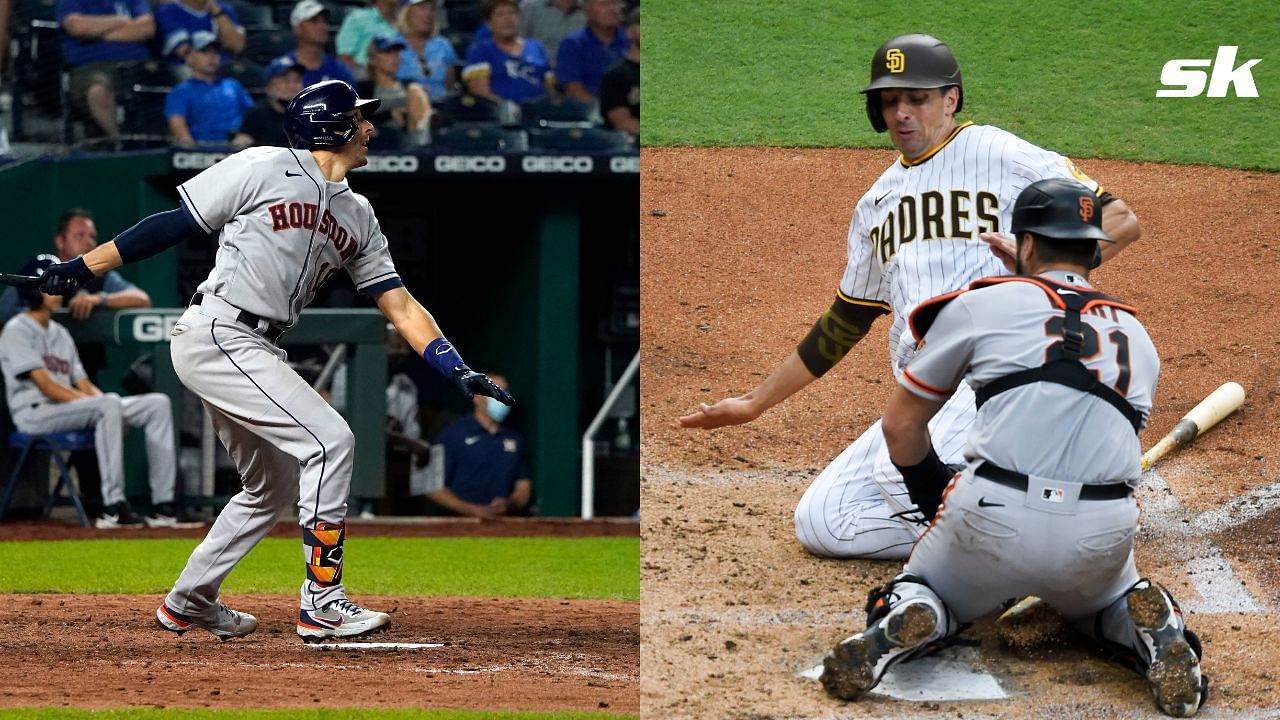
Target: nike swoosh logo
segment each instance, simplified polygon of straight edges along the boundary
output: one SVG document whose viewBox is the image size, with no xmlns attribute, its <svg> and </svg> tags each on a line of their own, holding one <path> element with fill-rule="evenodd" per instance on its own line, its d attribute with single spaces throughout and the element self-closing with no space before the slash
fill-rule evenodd
<svg viewBox="0 0 1280 720">
<path fill-rule="evenodd" d="M 285 172 L 286 177 L 300 177 L 303 175 L 300 173 L 293 173 L 287 170 Z"/>
<path fill-rule="evenodd" d="M 1062 289 L 1057 289 L 1057 293 L 1061 295 L 1079 295 L 1079 293 L 1074 291 Z"/>
<path fill-rule="evenodd" d="M 879 205 L 884 199 L 888 197 L 889 194 L 891 194 L 891 191 L 890 191 L 881 196 L 875 200 L 875 205 Z"/>
<path fill-rule="evenodd" d="M 979 507 L 1003 507 L 1006 505 L 999 503 L 990 503 L 985 501 L 985 497 L 981 497 L 978 503 Z"/>
<path fill-rule="evenodd" d="M 467 437 L 464 441 L 466 445 L 472 445 L 479 441 L 480 438 L 477 435 L 472 437 Z"/>
</svg>

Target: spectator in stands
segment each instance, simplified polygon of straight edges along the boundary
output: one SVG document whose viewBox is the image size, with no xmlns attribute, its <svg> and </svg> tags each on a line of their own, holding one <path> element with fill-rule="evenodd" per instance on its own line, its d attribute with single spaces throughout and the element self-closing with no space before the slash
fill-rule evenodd
<svg viewBox="0 0 1280 720">
<path fill-rule="evenodd" d="M 221 48 L 215 37 L 201 36 L 194 39 L 185 60 L 191 76 L 172 89 L 166 97 L 165 112 L 174 145 L 190 148 L 198 143 L 227 144 L 240 126 L 244 112 L 253 105 L 253 100 L 241 84 L 233 78 L 216 78 L 221 61 Z"/>
<path fill-rule="evenodd" d="M 639 136 L 640 98 L 640 28 L 639 7 L 628 12 L 625 24 L 625 31 L 631 45 L 625 57 L 607 70 L 601 80 L 600 97 L 601 111 L 607 126 L 634 136 Z"/>
<path fill-rule="evenodd" d="M 456 421 L 442 430 L 436 441 L 443 451 L 443 486 L 429 491 L 428 497 L 443 508 L 457 514 L 485 518 L 522 513 L 530 502 L 532 489 L 526 457 L 526 443 L 522 433 L 501 426 L 510 409 L 498 403 L 488 403 L 484 397 L 476 396 L 473 400 L 473 413 Z M 509 386 L 502 375 L 487 374 L 492 380 L 504 389 Z"/>
<path fill-rule="evenodd" d="M 224 0 L 174 0 L 157 5 L 154 14 L 161 47 L 161 54 L 175 66 L 181 66 L 194 41 L 211 37 L 216 39 L 224 51 L 236 56 L 245 50 L 247 35 L 232 6 Z"/>
<path fill-rule="evenodd" d="M 492 32 L 492 39 L 474 41 L 467 52 L 466 64 L 461 75 L 471 94 L 518 103 L 544 94 L 548 83 L 552 81 L 548 56 L 542 44 L 537 40 L 519 36 L 519 6 L 516 0 L 487 0 L 484 7 L 485 18 Z"/>
<path fill-rule="evenodd" d="M 354 85 L 356 78 L 346 65 L 326 52 L 329 39 L 329 11 L 317 0 L 300 0 L 291 11 L 290 20 L 297 43 L 296 49 L 289 54 L 304 70 L 302 81 L 304 87 L 326 80 L 335 79 L 342 80 Z"/>
<path fill-rule="evenodd" d="M 117 271 L 110 271 L 81 288 L 68 302 L 67 307 L 75 320 L 87 319 L 96 309 L 151 308 L 151 300 L 146 292 L 123 278 Z M 95 248 L 98 236 L 94 219 L 88 210 L 72 208 L 62 214 L 56 225 L 53 245 L 60 262 L 66 262 Z M 15 287 L 7 287 L 0 296 L 0 325 L 24 309 Z M 90 364 L 87 354 L 85 358 L 91 380 L 105 361 L 105 356 L 99 362 Z"/>
<path fill-rule="evenodd" d="M 393 35 L 374 37 L 368 59 L 370 79 L 357 84 L 359 97 L 377 98 L 382 101 L 377 112 L 370 119 L 378 133 L 369 145 L 375 149 L 399 149 L 407 138 L 420 145 L 425 143 L 427 126 L 431 111 L 430 101 L 424 88 L 418 82 L 403 82 L 395 76 L 401 65 L 402 53 L 408 47 L 402 38 Z"/>
<path fill-rule="evenodd" d="M 621 6 L 618 0 L 585 0 L 584 9 L 587 24 L 583 29 L 566 35 L 559 46 L 555 68 L 557 79 L 566 95 L 594 102 L 599 92 L 600 81 L 605 71 L 627 53 L 630 43 L 621 27 Z"/>
<path fill-rule="evenodd" d="M 369 7 L 353 10 L 346 14 L 336 37 L 335 43 L 337 55 L 359 79 L 365 79 L 369 76 L 366 73 L 370 43 L 376 37 L 396 35 L 395 25 L 401 0 L 369 0 Z"/>
<path fill-rule="evenodd" d="M 303 68 L 291 56 L 287 55 L 275 59 L 264 71 L 264 98 L 247 111 L 232 143 L 237 149 L 252 146 L 267 146 L 286 147 L 290 146 L 284 130 L 285 109 L 294 96 L 302 89 Z"/>
<path fill-rule="evenodd" d="M 57 0 L 57 18 L 63 32 L 63 55 L 65 64 L 70 67 L 70 98 L 79 109 L 87 109 L 96 125 L 105 136 L 116 141 L 120 134 L 116 113 L 116 88 L 118 70 L 149 57 L 148 41 L 155 35 L 155 24 L 148 0 Z"/>
<path fill-rule="evenodd" d="M 583 29 L 587 23 L 579 0 L 526 0 L 521 8 L 520 17 L 520 35 L 538 40 L 544 46 L 553 65 L 561 39 L 567 34 Z"/>
<path fill-rule="evenodd" d="M 426 89 L 431 100 L 436 103 L 452 92 L 457 79 L 455 66 L 459 64 L 459 60 L 451 44 L 439 32 L 439 24 L 435 0 L 410 0 L 401 10 L 398 25 L 399 29 L 408 46 L 402 55 L 402 63 L 397 77 L 403 81 L 419 82 Z"/>
<path fill-rule="evenodd" d="M 145 522 L 152 527 L 173 527 L 178 523 L 173 502 L 176 471 L 174 431 L 169 397 L 159 392 L 124 398 L 114 394 L 105 394 L 88 379 L 69 331 L 52 320 L 52 312 L 62 306 L 63 297 L 43 294 L 37 288 L 26 288 L 21 292 L 26 310 L 10 319 L 0 332 L 0 364 L 6 387 L 6 399 L 15 427 L 21 432 L 33 434 L 93 429 L 105 509 L 94 525 L 101 530 L 143 523 L 131 511 L 125 498 L 122 437 L 127 428 L 144 426 L 154 510 Z M 57 261 L 52 255 L 40 255 L 28 262 L 20 272 L 38 274 Z"/>
</svg>

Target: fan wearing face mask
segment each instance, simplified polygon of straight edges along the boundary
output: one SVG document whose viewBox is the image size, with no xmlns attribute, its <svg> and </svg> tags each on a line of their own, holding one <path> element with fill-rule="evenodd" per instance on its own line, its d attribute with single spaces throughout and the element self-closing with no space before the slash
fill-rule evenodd
<svg viewBox="0 0 1280 720">
<path fill-rule="evenodd" d="M 478 395 L 472 399 L 474 412 L 446 427 L 437 438 L 437 444 L 443 451 L 443 485 L 428 493 L 428 497 L 445 510 L 461 515 L 485 518 L 526 514 L 531 500 L 532 488 L 526 455 L 526 442 L 522 433 L 502 425 L 511 409 L 506 404 L 487 402 L 488 398 Z M 488 377 L 504 389 L 509 387 L 506 377 L 488 372 Z M 433 464 L 438 462 L 438 455 L 433 455 Z"/>
</svg>

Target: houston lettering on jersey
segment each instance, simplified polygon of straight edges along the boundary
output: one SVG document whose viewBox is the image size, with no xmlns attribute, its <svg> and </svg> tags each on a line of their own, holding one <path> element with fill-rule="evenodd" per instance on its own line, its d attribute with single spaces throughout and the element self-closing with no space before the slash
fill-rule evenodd
<svg viewBox="0 0 1280 720">
<path fill-rule="evenodd" d="M 282 203 L 268 206 L 268 211 L 272 220 L 272 229 L 277 232 L 292 229 L 315 229 L 330 240 L 334 245 L 344 262 L 350 261 L 355 255 L 359 247 L 354 234 L 341 227 L 336 218 L 326 209 L 319 217 L 319 227 L 317 228 L 318 205 L 312 203 L 300 202 Z"/>
<path fill-rule="evenodd" d="M 66 359 L 56 356 L 46 354 L 41 357 L 45 367 L 50 373 L 61 375 L 69 375 L 71 371 L 71 363 Z"/>
<path fill-rule="evenodd" d="M 982 232 L 999 232 L 999 200 L 996 194 L 985 191 L 976 192 L 976 199 L 968 190 L 952 190 L 946 193 L 932 190 L 916 195 L 903 195 L 895 207 L 890 207 L 879 224 L 871 228 L 868 234 L 878 253 L 881 262 L 887 263 L 897 252 L 901 245 L 918 240 L 932 240 L 946 238 L 965 240 L 976 239 Z"/>
</svg>

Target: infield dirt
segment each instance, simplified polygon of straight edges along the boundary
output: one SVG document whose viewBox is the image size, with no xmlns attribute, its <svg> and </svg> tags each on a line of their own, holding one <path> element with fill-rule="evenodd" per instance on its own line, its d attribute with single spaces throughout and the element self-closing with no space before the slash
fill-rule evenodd
<svg viewBox="0 0 1280 720">
<path fill-rule="evenodd" d="M 816 682 L 795 677 L 841 639 L 863 627 L 865 590 L 897 574 L 900 563 L 820 559 L 806 554 L 794 539 L 791 511 L 810 480 L 879 415 L 893 382 L 888 363 L 887 320 L 882 319 L 845 360 L 821 380 L 749 425 L 706 432 L 679 429 L 674 419 L 707 402 L 750 390 L 790 351 L 831 301 L 845 263 L 845 238 L 853 204 L 896 156 L 892 151 L 753 149 L 647 149 L 642 152 L 642 496 L 641 707 L 645 717 L 1157 717 L 1146 683 L 1068 634 L 1028 650 L 998 642 L 987 622 L 971 631 L 981 645 L 976 668 L 994 675 L 1011 696 L 1009 700 L 919 703 L 878 697 L 847 705 L 826 697 Z M 1140 496 L 1150 509 L 1136 551 L 1140 571 L 1165 583 L 1187 608 L 1188 624 L 1201 634 L 1214 691 L 1204 717 L 1273 717 L 1280 714 L 1280 592 L 1279 513 L 1280 337 L 1280 174 L 1078 159 L 1078 165 L 1133 208 L 1143 227 L 1143 238 L 1092 276 L 1101 289 L 1136 305 L 1160 352 L 1163 373 L 1143 447 L 1151 446 L 1189 409 L 1226 379 L 1241 382 L 1249 396 L 1242 410 L 1191 446 L 1166 459 Z"/>
</svg>

